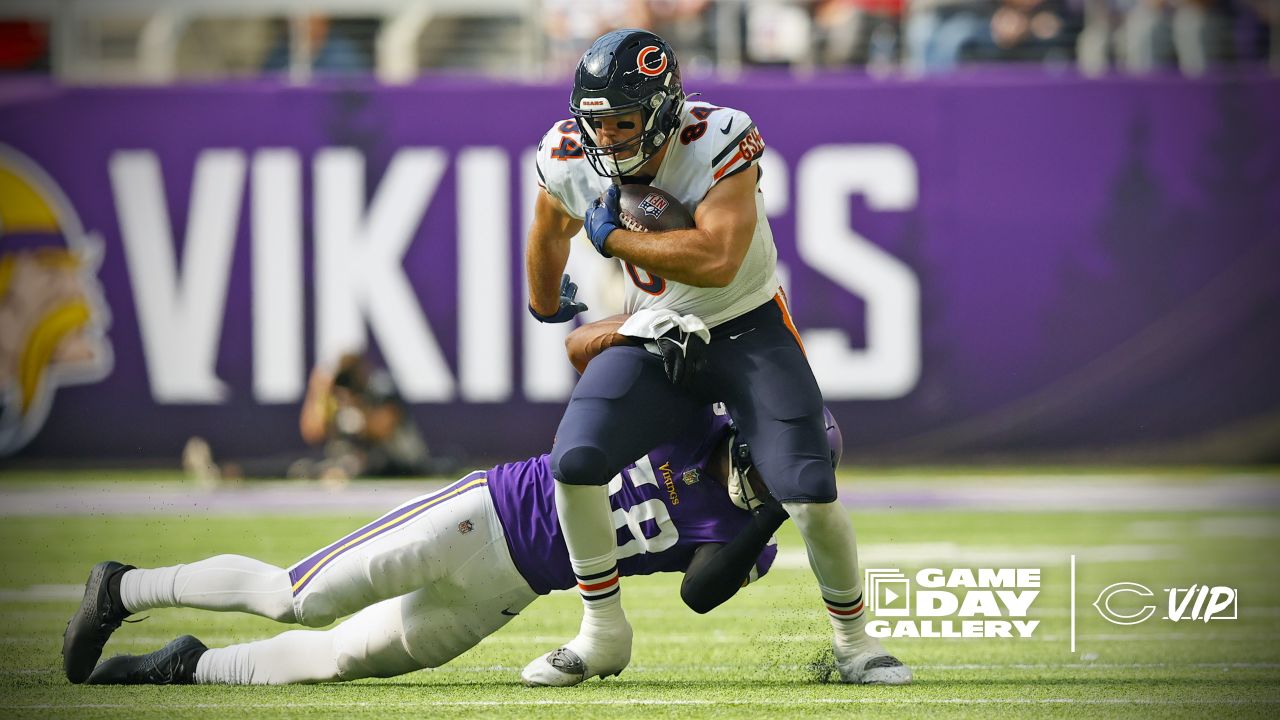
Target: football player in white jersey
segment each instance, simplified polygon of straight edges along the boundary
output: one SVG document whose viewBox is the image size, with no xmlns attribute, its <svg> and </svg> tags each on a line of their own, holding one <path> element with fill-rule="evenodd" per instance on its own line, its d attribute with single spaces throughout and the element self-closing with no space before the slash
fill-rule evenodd
<svg viewBox="0 0 1280 720">
<path fill-rule="evenodd" d="M 834 651 L 841 678 L 848 683 L 910 683 L 911 671 L 867 634 L 854 531 L 847 514 L 836 501 L 836 485 L 823 418 L 823 401 L 775 273 L 776 252 L 758 187 L 763 139 L 745 112 L 686 100 L 674 51 L 654 33 L 631 29 L 611 32 L 596 40 L 577 66 L 571 101 L 572 119 L 556 123 L 540 142 L 537 164 L 542 183 L 525 255 L 532 315 L 542 322 L 567 322 L 585 307 L 575 299 L 576 287 L 563 275 L 571 238 L 582 228 L 600 255 L 620 259 L 627 274 L 626 312 L 650 309 L 699 318 L 709 330 L 709 344 L 695 322 L 677 326 L 648 348 L 623 336 L 594 360 L 577 384 L 559 426 L 552 454 L 557 510 L 585 608 L 579 634 L 563 646 L 530 662 L 521 675 L 529 685 L 567 686 L 620 672 L 630 660 L 632 632 L 623 612 L 606 484 L 622 467 L 649 448 L 674 435 L 707 402 L 723 401 L 739 424 L 751 456 L 773 496 L 782 502 L 803 536 L 834 631 Z M 653 233 L 630 232 L 621 223 L 618 186 L 631 182 L 651 185 L 673 195 L 693 213 L 694 228 Z"/>
</svg>

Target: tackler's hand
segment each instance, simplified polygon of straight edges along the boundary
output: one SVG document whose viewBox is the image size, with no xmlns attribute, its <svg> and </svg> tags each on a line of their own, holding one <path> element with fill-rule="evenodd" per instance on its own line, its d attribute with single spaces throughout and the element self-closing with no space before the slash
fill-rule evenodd
<svg viewBox="0 0 1280 720">
<path fill-rule="evenodd" d="M 560 323 L 569 321 L 578 314 L 589 309 L 587 305 L 576 300 L 578 286 L 570 280 L 570 276 L 566 273 L 562 278 L 560 289 L 560 304 L 557 312 L 551 315 L 543 315 L 539 313 L 530 305 L 528 309 L 536 320 L 546 323 Z"/>
<path fill-rule="evenodd" d="M 606 258 L 612 258 L 611 254 L 606 251 L 605 244 L 609 234 L 621 227 L 622 223 L 620 218 L 619 185 L 610 185 L 606 191 L 590 205 L 584 216 L 584 227 L 591 242 L 600 254 Z"/>
<path fill-rule="evenodd" d="M 693 380 L 706 364 L 706 342 L 697 334 L 676 327 L 654 341 L 662 358 L 667 377 L 676 387 L 685 388 L 689 387 Z"/>
</svg>

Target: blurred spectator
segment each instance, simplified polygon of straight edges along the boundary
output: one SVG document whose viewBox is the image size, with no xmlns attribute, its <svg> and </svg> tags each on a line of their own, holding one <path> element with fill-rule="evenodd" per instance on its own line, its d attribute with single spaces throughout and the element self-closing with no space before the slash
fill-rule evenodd
<svg viewBox="0 0 1280 720">
<path fill-rule="evenodd" d="M 651 30 L 672 45 L 680 60 L 682 71 L 688 74 L 689 70 L 708 72 L 715 64 L 715 13 L 719 4 L 710 0 L 649 0 L 632 4 L 632 17 L 635 26 Z"/>
<path fill-rule="evenodd" d="M 176 61 L 178 76 L 186 78 L 219 78 L 229 76 L 247 76 L 259 74 L 264 64 L 267 53 L 271 51 L 285 33 L 280 23 L 264 18 L 199 18 L 185 25 L 178 43 Z"/>
<path fill-rule="evenodd" d="M 212 484 L 224 479 L 286 477 L 342 482 L 358 477 L 400 477 L 448 473 L 460 464 L 451 458 L 433 458 L 386 370 L 374 367 L 362 354 L 343 355 L 334 371 L 319 365 L 312 372 L 299 421 L 302 438 L 309 444 L 323 446 L 323 455 L 319 457 L 277 457 L 218 465 L 214 462 L 211 449 L 201 438 L 193 438 L 184 450 L 183 467 L 197 480 Z"/>
<path fill-rule="evenodd" d="M 779 0 L 761 0 L 746 5 L 746 38 L 744 46 L 746 61 L 758 64 L 806 64 L 812 62 L 812 42 L 813 24 L 806 8 Z"/>
<path fill-rule="evenodd" d="M 814 9 L 814 19 L 820 64 L 832 67 L 851 65 L 868 65 L 874 68 L 882 68 L 897 64 L 901 51 L 901 24 L 904 6 L 903 0 L 819 0 Z"/>
<path fill-rule="evenodd" d="M 1 21 L 0 26 L 0 73 L 23 72 L 48 72 L 50 68 L 50 57 L 48 33 L 48 27 L 45 23 L 22 21 Z"/>
<path fill-rule="evenodd" d="M 641 25 L 647 16 L 643 0 L 601 0 L 585 3 L 574 0 L 543 0 L 544 31 L 548 44 L 547 48 L 546 71 L 553 76 L 561 76 L 572 73 L 583 53 L 597 37 L 611 30 L 624 27 Z"/>
<path fill-rule="evenodd" d="M 1274 29 L 1280 20 L 1280 3 L 1275 0 L 1240 0 L 1236 6 L 1238 11 L 1234 30 L 1236 54 L 1237 59 L 1257 60 L 1266 61 L 1273 56 L 1272 42 L 1278 37 Z"/>
<path fill-rule="evenodd" d="M 916 0 L 910 5 L 906 31 L 906 40 L 909 67 L 914 71 L 926 73 L 952 70 L 971 53 L 993 54 L 996 49 L 991 20 L 1000 4 L 995 0 Z"/>
<path fill-rule="evenodd" d="M 1074 56 L 1077 37 L 1082 29 L 1082 14 L 1066 0 L 919 0 L 911 5 L 912 13 L 906 29 L 910 68 L 918 72 L 935 72 L 951 70 L 966 61 L 1067 61 Z"/>
<path fill-rule="evenodd" d="M 1000 59 L 1045 61 L 1056 59 L 1065 60 L 1074 54 L 1075 40 L 1082 28 L 1082 19 L 1078 11 L 1071 9 L 1065 0 L 1003 0 L 991 19 L 992 38 L 1000 51 Z"/>
<path fill-rule="evenodd" d="M 306 30 L 311 51 L 311 69 L 319 71 L 333 73 L 355 73 L 372 71 L 374 65 L 372 35 L 367 29 L 360 30 L 368 22 L 354 19 L 333 20 L 323 15 L 310 15 L 306 21 Z M 286 25 L 285 29 L 278 33 L 276 43 L 268 53 L 263 65 L 265 71 L 286 71 L 290 66 L 291 50 L 290 46 L 291 38 Z"/>
<path fill-rule="evenodd" d="M 1125 18 L 1122 37 L 1123 49 L 1123 67 L 1130 72 L 1144 73 L 1175 65 L 1186 74 L 1198 75 L 1232 57 L 1231 9 L 1229 0 L 1133 0 Z"/>
</svg>

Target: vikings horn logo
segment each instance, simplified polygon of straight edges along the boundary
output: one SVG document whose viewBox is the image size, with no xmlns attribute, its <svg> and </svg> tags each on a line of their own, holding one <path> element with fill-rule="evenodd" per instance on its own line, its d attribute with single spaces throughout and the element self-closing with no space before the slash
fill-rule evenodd
<svg viewBox="0 0 1280 720">
<path fill-rule="evenodd" d="M 96 273 L 102 257 L 102 239 L 86 232 L 64 193 L 51 177 L 25 155 L 0 144 L 0 456 L 14 454 L 38 433 L 48 414 L 57 387 L 99 381 L 111 371 L 113 358 L 106 333 L 110 315 Z"/>
</svg>

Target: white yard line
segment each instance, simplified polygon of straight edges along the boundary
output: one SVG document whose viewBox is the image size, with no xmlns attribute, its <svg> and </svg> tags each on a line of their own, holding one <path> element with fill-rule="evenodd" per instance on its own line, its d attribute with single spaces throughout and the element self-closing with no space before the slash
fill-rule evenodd
<svg viewBox="0 0 1280 720">
<path fill-rule="evenodd" d="M 853 697 L 849 698 L 780 699 L 764 698 L 742 699 L 661 699 L 639 698 L 608 700 L 554 700 L 550 699 L 500 700 L 436 701 L 427 698 L 413 701 L 332 702 L 310 702 L 284 701 L 280 703 L 215 703 L 149 704 L 145 706 L 130 703 L 0 704 L 0 709 L 15 710 L 59 709 L 127 709 L 134 711 L 209 709 L 218 710 L 301 708 L 371 708 L 375 709 L 460 707 L 625 706 L 761 706 L 802 707 L 808 705 L 838 705 L 851 704 L 874 705 L 1069 705 L 1092 706 L 1132 705 L 1153 706 L 1261 706 L 1280 705 L 1280 698 L 1248 699 L 1193 699 L 1181 700 L 1157 698 L 933 698 Z M 431 687 L 425 684 L 422 689 L 429 692 Z"/>
<path fill-rule="evenodd" d="M 711 635 L 644 634 L 644 641 L 651 646 L 662 645 L 704 645 L 710 642 L 717 645 L 804 644 L 830 643 L 830 634 L 734 635 L 718 632 Z M 1243 631 L 1235 633 L 1211 633 L 1169 631 L 1164 633 L 1094 634 L 1081 634 L 1081 642 L 1164 642 L 1174 640 L 1190 640 L 1222 642 L 1269 641 L 1280 640 L 1280 634 Z M 564 641 L 562 635 L 527 635 L 504 633 L 482 639 L 481 645 L 553 645 Z M 110 640 L 114 644 L 137 646 L 161 646 L 173 640 L 173 636 L 151 636 L 117 635 Z M 221 646 L 254 641 L 277 633 L 268 633 L 260 637 L 249 637 L 244 635 L 206 634 L 198 635 L 207 644 Z M 50 643 L 50 635 L 0 637 L 0 645 L 38 645 Z M 1068 639 L 1066 635 L 1050 634 L 1037 634 L 1028 639 L 1008 639 L 1007 643 L 1064 642 Z M 893 643 L 974 642 L 964 638 L 892 638 Z"/>
</svg>

